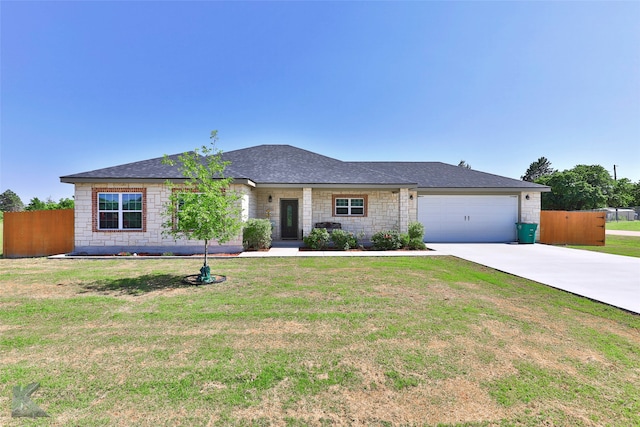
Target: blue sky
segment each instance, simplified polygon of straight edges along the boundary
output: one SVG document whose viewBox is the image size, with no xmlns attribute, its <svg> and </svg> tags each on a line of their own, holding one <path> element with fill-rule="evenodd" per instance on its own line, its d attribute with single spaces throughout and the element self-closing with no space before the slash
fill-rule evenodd
<svg viewBox="0 0 640 427">
<path fill-rule="evenodd" d="M 613 164 L 618 165 L 618 178 L 640 179 L 640 2 L 179 2 L 1 1 L 1 63 L 0 191 L 13 189 L 23 200 L 72 197 L 73 185 L 59 183 L 60 176 L 191 150 L 209 142 L 210 130 L 219 129 L 219 148 L 226 151 L 262 144 L 289 144 L 343 160 L 394 160 L 458 162 L 463 159 L 475 169 L 518 179 L 537 158 L 545 155 L 556 169 L 564 170 L 579 164 L 601 164 L 613 174 Z"/>
</svg>

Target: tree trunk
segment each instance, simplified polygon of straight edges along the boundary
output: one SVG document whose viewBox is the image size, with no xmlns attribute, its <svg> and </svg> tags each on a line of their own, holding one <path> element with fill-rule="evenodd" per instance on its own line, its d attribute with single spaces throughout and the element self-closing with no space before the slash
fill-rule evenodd
<svg viewBox="0 0 640 427">
<path fill-rule="evenodd" d="M 204 265 L 206 268 L 207 264 L 208 248 L 209 242 L 208 240 L 205 240 L 205 244 L 204 261 Z"/>
</svg>

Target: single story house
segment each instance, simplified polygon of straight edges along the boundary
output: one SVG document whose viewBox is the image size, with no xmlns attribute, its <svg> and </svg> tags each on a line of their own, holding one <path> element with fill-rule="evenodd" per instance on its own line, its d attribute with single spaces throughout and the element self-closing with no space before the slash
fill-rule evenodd
<svg viewBox="0 0 640 427">
<path fill-rule="evenodd" d="M 274 226 L 274 239 L 303 239 L 319 222 L 339 222 L 344 230 L 362 234 L 366 240 L 376 232 L 391 229 L 407 232 L 409 223 L 419 221 L 425 225 L 425 242 L 509 242 L 517 240 L 516 222 L 540 223 L 541 192 L 550 191 L 549 187 L 438 162 L 356 162 L 342 161 L 288 145 L 261 145 L 223 153 L 223 159 L 231 162 L 224 174 L 234 179 L 232 186 L 242 194 L 243 218 L 268 218 Z M 161 157 L 62 177 L 61 182 L 75 184 L 75 253 L 111 254 L 123 251 L 145 252 L 202 253 L 202 242 L 184 240 L 176 241 L 162 233 L 162 213 L 170 191 L 167 181 L 179 184 L 184 179 L 177 166 L 165 165 Z M 222 247 L 211 245 L 211 252 L 241 250 L 241 236 Z"/>
</svg>

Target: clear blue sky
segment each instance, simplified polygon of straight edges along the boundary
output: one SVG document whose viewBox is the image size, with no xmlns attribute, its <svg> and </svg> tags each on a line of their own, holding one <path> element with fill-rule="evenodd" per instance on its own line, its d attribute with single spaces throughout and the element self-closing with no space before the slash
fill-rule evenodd
<svg viewBox="0 0 640 427">
<path fill-rule="evenodd" d="M 13 189 L 23 200 L 72 197 L 73 185 L 59 183 L 59 176 L 187 151 L 208 143 L 210 130 L 218 128 L 223 152 L 260 144 L 289 144 L 343 160 L 397 160 L 458 162 L 463 159 L 475 169 L 519 179 L 531 162 L 544 155 L 560 171 L 581 164 L 601 164 L 613 174 L 613 164 L 618 165 L 618 176 L 640 181 L 640 2 L 247 2 L 1 1 L 1 129 L 0 190 Z"/>
</svg>

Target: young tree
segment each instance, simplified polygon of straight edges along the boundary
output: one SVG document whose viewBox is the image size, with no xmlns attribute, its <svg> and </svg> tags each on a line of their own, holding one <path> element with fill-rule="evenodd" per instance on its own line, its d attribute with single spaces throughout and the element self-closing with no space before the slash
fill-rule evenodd
<svg viewBox="0 0 640 427">
<path fill-rule="evenodd" d="M 13 191 L 9 189 L 0 194 L 0 211 L 5 212 L 16 212 L 24 210 L 24 205 L 19 196 Z"/>
<path fill-rule="evenodd" d="M 222 152 L 216 148 L 217 131 L 211 131 L 211 147 L 206 146 L 178 156 L 179 169 L 186 179 L 184 184 L 178 185 L 168 182 L 171 192 L 164 213 L 166 220 L 163 224 L 164 233 L 176 238 L 184 238 L 204 241 L 204 264 L 200 271 L 199 281 L 206 284 L 212 281 L 207 260 L 209 243 L 214 240 L 222 244 L 239 235 L 242 225 L 240 195 L 231 189 L 232 178 L 224 178 L 224 170 L 230 163 L 222 160 Z M 169 165 L 176 165 L 175 161 L 165 155 L 163 162 Z"/>
<path fill-rule="evenodd" d="M 521 177 L 521 180 L 533 182 L 542 177 L 550 175 L 554 173 L 554 169 L 551 166 L 551 162 L 545 157 L 540 157 L 537 161 L 531 163 L 524 176 Z"/>
</svg>

